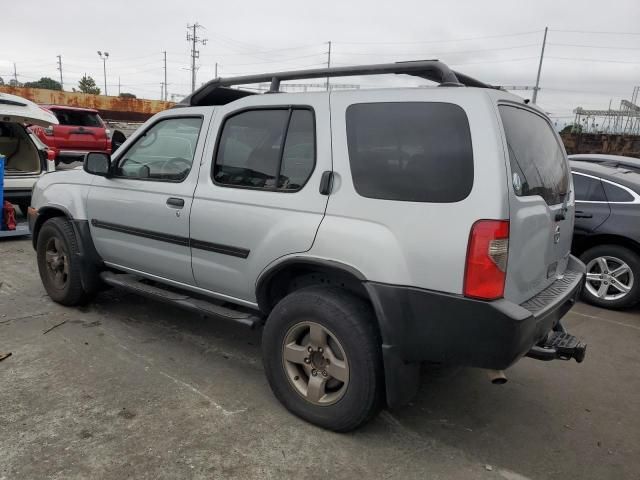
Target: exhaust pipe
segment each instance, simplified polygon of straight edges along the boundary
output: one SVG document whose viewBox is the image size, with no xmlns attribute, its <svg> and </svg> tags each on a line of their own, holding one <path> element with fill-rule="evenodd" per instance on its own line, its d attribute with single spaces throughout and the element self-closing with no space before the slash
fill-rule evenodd
<svg viewBox="0 0 640 480">
<path fill-rule="evenodd" d="M 507 383 L 508 380 L 503 370 L 487 370 L 487 374 L 491 383 L 495 385 L 501 385 Z"/>
</svg>

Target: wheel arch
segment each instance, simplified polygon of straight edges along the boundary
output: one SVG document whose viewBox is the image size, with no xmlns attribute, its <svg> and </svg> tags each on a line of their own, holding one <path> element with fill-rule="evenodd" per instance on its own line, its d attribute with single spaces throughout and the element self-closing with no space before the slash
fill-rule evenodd
<svg viewBox="0 0 640 480">
<path fill-rule="evenodd" d="M 70 220 L 72 220 L 70 213 L 65 208 L 58 206 L 46 206 L 38 209 L 38 215 L 31 229 L 32 239 L 32 245 L 35 250 L 37 247 L 37 241 L 42 225 L 48 220 L 55 217 L 65 217 Z"/>
<path fill-rule="evenodd" d="M 382 340 L 381 349 L 384 367 L 386 402 L 391 409 L 407 404 L 415 395 L 419 385 L 419 364 L 405 362 L 401 346 L 393 345 L 393 334 L 390 334 L 393 329 L 394 319 L 386 316 L 374 289 L 370 288 L 366 278 L 356 267 L 339 262 L 325 259 L 304 257 L 295 257 L 280 262 L 262 273 L 256 284 L 256 297 L 260 310 L 268 315 L 278 301 L 297 289 L 313 285 L 339 286 L 362 298 L 370 304 L 374 315 L 374 322 Z"/>
<path fill-rule="evenodd" d="M 595 234 L 582 239 L 574 245 L 574 251 L 576 255 L 581 256 L 589 249 L 600 245 L 616 245 L 625 247 L 640 255 L 640 244 L 631 238 L 620 235 L 612 234 Z"/>
<path fill-rule="evenodd" d="M 363 274 L 356 268 L 340 262 L 324 259 L 309 257 L 290 258 L 273 265 L 262 273 L 256 283 L 256 297 L 259 308 L 263 313 L 268 314 L 279 300 L 296 289 L 315 284 L 335 285 L 345 287 L 370 301 L 369 296 L 363 284 L 366 280 Z M 303 276 L 308 278 L 303 284 L 296 284 L 296 280 L 300 280 Z M 315 275 L 315 279 L 308 277 Z"/>
</svg>

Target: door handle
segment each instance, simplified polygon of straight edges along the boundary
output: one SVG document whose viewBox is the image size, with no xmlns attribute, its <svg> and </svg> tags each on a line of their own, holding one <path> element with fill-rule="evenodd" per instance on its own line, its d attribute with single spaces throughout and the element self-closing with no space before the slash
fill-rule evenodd
<svg viewBox="0 0 640 480">
<path fill-rule="evenodd" d="M 167 206 L 175 208 L 183 208 L 185 203 L 183 198 L 169 197 L 166 202 Z"/>
<path fill-rule="evenodd" d="M 575 218 L 593 218 L 593 215 L 591 214 L 580 211 L 576 211 L 575 214 Z"/>
</svg>

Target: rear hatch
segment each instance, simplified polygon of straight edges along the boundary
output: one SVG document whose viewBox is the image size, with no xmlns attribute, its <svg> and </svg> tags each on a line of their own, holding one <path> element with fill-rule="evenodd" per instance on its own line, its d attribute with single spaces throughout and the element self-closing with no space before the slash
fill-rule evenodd
<svg viewBox="0 0 640 480">
<path fill-rule="evenodd" d="M 38 175 L 46 164 L 46 150 L 41 148 L 41 146 L 25 128 L 24 124 L 36 125 L 42 127 L 48 127 L 59 122 L 53 114 L 41 108 L 36 104 L 24 98 L 8 94 L 0 93 L 0 153 L 4 158 L 5 180 L 14 177 L 22 177 Z M 22 186 L 23 185 L 6 182 L 5 187 L 9 189 Z"/>
<path fill-rule="evenodd" d="M 519 105 L 505 103 L 498 106 L 505 136 L 505 147 L 508 151 L 509 181 L 513 186 L 509 190 L 510 225 L 508 265 L 504 297 L 519 304 L 529 300 L 563 275 L 567 267 L 572 240 L 574 217 L 574 199 L 570 192 L 570 175 L 565 151 L 559 138 L 546 116 L 531 108 Z"/>
<path fill-rule="evenodd" d="M 107 140 L 106 127 L 96 111 L 75 109 L 69 109 L 61 107 L 50 107 L 50 109 L 59 121 L 59 124 L 53 128 L 53 135 L 55 142 L 55 147 L 60 150 L 73 150 L 86 151 L 95 150 L 102 151 L 107 149 Z"/>
</svg>

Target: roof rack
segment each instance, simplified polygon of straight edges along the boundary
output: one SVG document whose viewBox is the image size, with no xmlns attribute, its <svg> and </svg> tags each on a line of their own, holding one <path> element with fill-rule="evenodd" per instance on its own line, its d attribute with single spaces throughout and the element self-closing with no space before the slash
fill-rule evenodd
<svg viewBox="0 0 640 480">
<path fill-rule="evenodd" d="M 281 81 L 320 78 L 390 74 L 405 74 L 431 80 L 443 86 L 464 86 L 486 88 L 499 88 L 482 82 L 466 75 L 453 71 L 445 64 L 437 60 L 420 60 L 380 64 L 299 70 L 224 78 L 217 78 L 208 82 L 181 101 L 177 106 L 199 106 L 222 105 L 255 93 L 250 91 L 228 88 L 234 86 L 268 82 L 272 83 L 267 93 L 278 93 Z"/>
</svg>

